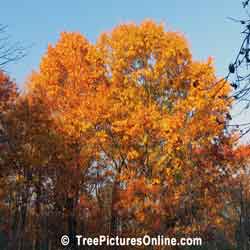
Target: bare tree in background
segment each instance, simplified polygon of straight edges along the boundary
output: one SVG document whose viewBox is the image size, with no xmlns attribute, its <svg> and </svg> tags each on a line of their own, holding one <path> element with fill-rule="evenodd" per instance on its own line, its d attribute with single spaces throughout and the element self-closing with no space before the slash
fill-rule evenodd
<svg viewBox="0 0 250 250">
<path fill-rule="evenodd" d="M 24 57 L 26 53 L 26 49 L 24 47 L 23 48 L 19 42 L 11 42 L 10 37 L 10 36 L 7 32 L 7 28 L 9 28 L 5 25 L 0 24 L 0 70 L 4 70 L 5 66 L 10 63 L 13 62 L 14 62 Z"/>
<path fill-rule="evenodd" d="M 250 106 L 250 14 L 248 10 L 250 6 L 250 0 L 245 0 L 247 1 L 242 1 L 242 5 L 246 13 L 246 18 L 242 19 L 237 19 L 230 17 L 228 18 L 231 20 L 242 25 L 242 31 L 241 33 L 243 37 L 241 44 L 240 44 L 238 52 L 233 62 L 229 66 L 229 72 L 226 79 L 231 81 L 231 85 L 233 88 L 232 96 L 235 100 L 235 104 L 240 104 L 240 106 L 244 109 L 240 111 L 249 110 Z M 250 132 L 250 121 L 245 123 L 232 125 L 231 126 L 238 130 L 239 129 L 242 137 Z"/>
</svg>

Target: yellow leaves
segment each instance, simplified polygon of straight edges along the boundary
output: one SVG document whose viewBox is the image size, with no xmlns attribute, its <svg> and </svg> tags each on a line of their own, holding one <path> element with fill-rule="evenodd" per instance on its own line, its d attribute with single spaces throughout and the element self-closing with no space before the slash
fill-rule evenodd
<svg viewBox="0 0 250 250">
<path fill-rule="evenodd" d="M 159 178 L 154 178 L 152 181 L 152 185 L 157 185 L 161 183 L 159 182 L 161 182 Z"/>
<path fill-rule="evenodd" d="M 166 177 L 170 177 L 172 174 L 172 170 L 168 167 L 167 166 L 164 170 L 164 173 Z"/>
<path fill-rule="evenodd" d="M 82 122 L 84 123 L 80 123 L 80 130 L 81 132 L 85 132 L 89 129 L 92 128 L 92 124 L 89 122 Z"/>
<path fill-rule="evenodd" d="M 20 183 L 24 181 L 24 176 L 19 174 L 18 173 L 15 177 L 16 182 Z"/>
<path fill-rule="evenodd" d="M 165 155 L 161 156 L 157 162 L 156 165 L 157 168 L 164 166 L 163 165 L 169 157 L 166 153 Z"/>
<path fill-rule="evenodd" d="M 171 123 L 171 119 L 170 119 L 167 117 L 166 117 L 162 119 L 161 122 L 161 127 L 163 131 L 167 134 L 172 132 Z"/>
<path fill-rule="evenodd" d="M 136 150 L 131 150 L 133 151 L 129 151 L 127 156 L 128 160 L 133 160 L 137 158 L 138 158 L 139 154 Z"/>
<path fill-rule="evenodd" d="M 142 143 L 143 145 L 147 145 L 148 141 L 148 134 L 145 134 L 143 137 Z"/>
<path fill-rule="evenodd" d="M 101 143 L 104 143 L 108 137 L 105 131 L 99 131 L 96 133 L 96 138 L 97 136 L 98 140 L 100 140 Z"/>
<path fill-rule="evenodd" d="M 128 124 L 128 120 L 120 120 L 113 122 L 112 126 L 112 130 L 117 133 L 122 132 L 120 131 L 124 131 Z"/>
</svg>

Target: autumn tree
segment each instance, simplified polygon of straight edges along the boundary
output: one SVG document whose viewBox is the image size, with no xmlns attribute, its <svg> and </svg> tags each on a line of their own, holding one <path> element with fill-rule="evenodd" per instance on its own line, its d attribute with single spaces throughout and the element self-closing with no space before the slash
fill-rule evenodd
<svg viewBox="0 0 250 250">
<path fill-rule="evenodd" d="M 174 32 L 165 32 L 163 26 L 147 20 L 138 26 L 134 24 L 120 25 L 111 32 L 102 35 L 98 41 L 97 46 L 102 54 L 106 70 L 106 75 L 110 88 L 110 96 L 104 95 L 108 97 L 105 121 L 102 126 L 103 134 L 102 149 L 113 164 L 114 174 L 113 202 L 112 209 L 115 216 L 121 218 L 125 216 L 124 222 L 115 227 L 115 218 L 111 220 L 112 229 L 117 233 L 118 228 L 123 227 L 142 232 L 180 232 L 203 231 L 202 226 L 215 222 L 220 204 L 220 187 L 225 179 L 227 170 L 223 171 L 219 168 L 227 168 L 226 163 L 220 159 L 220 149 L 222 152 L 225 142 L 230 148 L 230 142 L 224 134 L 224 129 L 227 119 L 231 100 L 226 98 L 230 90 L 228 83 L 216 80 L 211 60 L 204 63 L 197 62 L 193 60 L 185 40 L 181 34 Z"/>
<path fill-rule="evenodd" d="M 42 61 L 39 72 L 35 72 L 30 79 L 28 91 L 31 99 L 42 101 L 53 120 L 55 130 L 62 142 L 61 148 L 54 157 L 51 167 L 51 172 L 54 173 L 52 178 L 55 188 L 54 192 L 55 202 L 54 207 L 61 212 L 63 218 L 68 221 L 67 226 L 69 234 L 72 240 L 77 228 L 77 219 L 80 215 L 82 219 L 78 221 L 84 233 L 85 223 L 84 219 L 87 215 L 82 214 L 78 215 L 79 211 L 83 212 L 89 207 L 84 207 L 84 201 L 89 199 L 88 196 L 91 183 L 91 176 L 86 180 L 87 174 L 87 170 L 91 168 L 98 156 L 98 152 L 93 141 L 96 140 L 93 131 L 93 126 L 90 122 L 87 105 L 89 101 L 93 102 L 99 83 L 104 84 L 105 80 L 103 71 L 102 61 L 97 52 L 94 46 L 89 43 L 86 39 L 79 34 L 73 33 L 62 33 L 61 37 L 58 43 L 55 47 L 49 46 L 48 51 Z M 96 214 L 95 209 L 92 209 L 91 213 Z M 89 200 L 89 204 L 94 203 Z"/>
<path fill-rule="evenodd" d="M 197 234 L 207 234 L 213 226 L 221 226 L 224 222 L 219 212 L 223 205 L 222 201 L 226 194 L 226 184 L 231 173 L 230 156 L 229 152 L 233 144 L 230 134 L 226 134 L 224 129 L 229 119 L 229 112 L 232 101 L 229 97 L 230 85 L 224 80 L 216 79 L 211 58 L 204 62 L 199 62 L 193 59 L 185 38 L 179 32 L 166 32 L 163 26 L 150 21 L 145 21 L 139 25 L 133 23 L 120 25 L 110 32 L 102 34 L 95 45 L 90 44 L 83 36 L 77 33 L 62 33 L 61 38 L 55 46 L 50 46 L 41 63 L 39 71 L 32 74 L 28 84 L 28 96 L 34 100 L 40 99 L 52 121 L 53 126 L 62 139 L 63 150 L 58 150 L 52 165 L 54 192 L 57 198 L 54 206 L 59 206 L 68 222 L 67 227 L 71 236 L 84 224 L 84 232 L 88 233 L 91 229 L 87 218 L 91 218 L 90 222 L 94 226 L 96 217 L 100 212 L 106 232 L 112 234 L 166 234 L 170 235 Z M 83 217 L 81 225 L 76 223 L 77 216 Z"/>
<path fill-rule="evenodd" d="M 7 118 L 14 106 L 18 95 L 16 84 L 4 73 L 0 70 L 0 146 L 1 152 L 0 159 L 1 161 L 3 156 L 5 148 L 12 145 L 11 144 L 9 136 L 7 132 L 8 126 L 7 121 L 6 123 Z M 3 166 L 1 164 L 1 171 L 2 173 L 6 170 L 2 169 Z M 2 179 L 1 184 L 5 183 L 4 182 L 4 179 Z M 4 178 L 4 175 L 0 176 Z"/>
<path fill-rule="evenodd" d="M 17 91 L 15 83 L 5 74 L 0 70 L 0 174 L 1 172 L 0 179 L 0 212 L 2 216 L 6 215 L 7 207 L 4 201 L 6 198 L 7 192 L 6 188 L 8 184 L 8 182 L 5 177 L 8 174 L 9 170 L 5 168 L 4 162 L 4 158 L 6 154 L 6 149 L 10 144 L 9 137 L 7 131 L 7 126 L 6 120 L 13 107 L 17 97 Z M 6 229 L 0 231 L 6 234 L 8 232 L 7 221 L 1 219 L 0 226 L 1 228 Z"/>
<path fill-rule="evenodd" d="M 250 206 L 249 185 L 250 181 L 249 174 L 249 169 L 250 149 L 248 144 L 242 144 L 235 148 L 232 152 L 232 159 L 229 163 L 232 165 L 233 173 L 230 180 L 228 190 L 230 191 L 230 195 L 225 203 L 224 215 L 225 219 L 229 225 L 228 230 L 231 239 L 234 239 L 233 243 L 237 249 L 244 250 L 249 248 L 250 224 L 249 212 Z"/>
</svg>

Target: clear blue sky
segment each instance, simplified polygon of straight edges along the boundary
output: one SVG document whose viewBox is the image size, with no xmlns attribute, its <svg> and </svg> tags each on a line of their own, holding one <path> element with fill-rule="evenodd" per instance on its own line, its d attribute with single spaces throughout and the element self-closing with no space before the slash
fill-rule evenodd
<svg viewBox="0 0 250 250">
<path fill-rule="evenodd" d="M 33 44 L 26 57 L 17 63 L 9 66 L 7 69 L 11 76 L 15 78 L 20 86 L 33 69 L 38 67 L 41 57 L 46 50 L 48 43 L 55 43 L 57 40 L 61 31 L 79 31 L 94 43 L 100 32 L 110 29 L 121 22 L 132 21 L 139 22 L 146 18 L 151 18 L 157 21 L 162 21 L 166 23 L 166 28 L 183 32 L 186 36 L 190 44 L 195 58 L 200 59 L 204 59 L 209 56 L 213 56 L 215 60 L 218 75 L 222 75 L 226 72 L 228 63 L 233 59 L 240 42 L 239 37 L 240 29 L 240 25 L 226 19 L 226 16 L 241 17 L 243 13 L 240 0 L 207 0 L 203 1 L 197 0 L 121 0 L 59 0 L 44 0 L 40 1 L 28 0 L 11 0 L 7 1 L 2 1 L 0 23 L 7 24 L 13 41 L 20 41 L 25 45 Z"/>
</svg>

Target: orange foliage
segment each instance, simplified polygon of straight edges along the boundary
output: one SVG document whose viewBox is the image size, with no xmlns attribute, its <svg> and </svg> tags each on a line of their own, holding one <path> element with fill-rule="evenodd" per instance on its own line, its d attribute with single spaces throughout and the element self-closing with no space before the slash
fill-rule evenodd
<svg viewBox="0 0 250 250">
<path fill-rule="evenodd" d="M 216 78 L 212 61 L 198 62 L 193 59 L 185 38 L 177 32 L 166 32 L 163 25 L 159 25 L 152 21 L 145 21 L 138 25 L 132 23 L 120 25 L 110 32 L 101 35 L 96 45 L 90 44 L 84 37 L 77 33 L 62 33 L 56 46 L 50 46 L 40 65 L 40 69 L 31 76 L 28 85 L 28 95 L 32 98 L 42 100 L 54 122 L 55 129 L 64 139 L 65 149 L 71 149 L 71 161 L 77 162 L 76 172 L 64 171 L 72 174 L 73 179 L 68 186 L 62 186 L 78 192 L 83 184 L 81 177 L 98 166 L 95 171 L 102 174 L 109 169 L 105 178 L 96 177 L 98 182 L 113 181 L 112 194 L 112 209 L 113 213 L 124 218 L 132 218 L 138 230 L 149 232 L 161 230 L 166 233 L 181 230 L 185 232 L 205 230 L 206 225 L 215 222 L 222 205 L 222 190 L 228 178 L 222 170 L 230 168 L 226 151 L 231 151 L 232 143 L 223 133 L 231 103 L 227 97 L 230 91 L 229 84 Z M 70 170 L 68 161 L 64 166 Z"/>
</svg>

